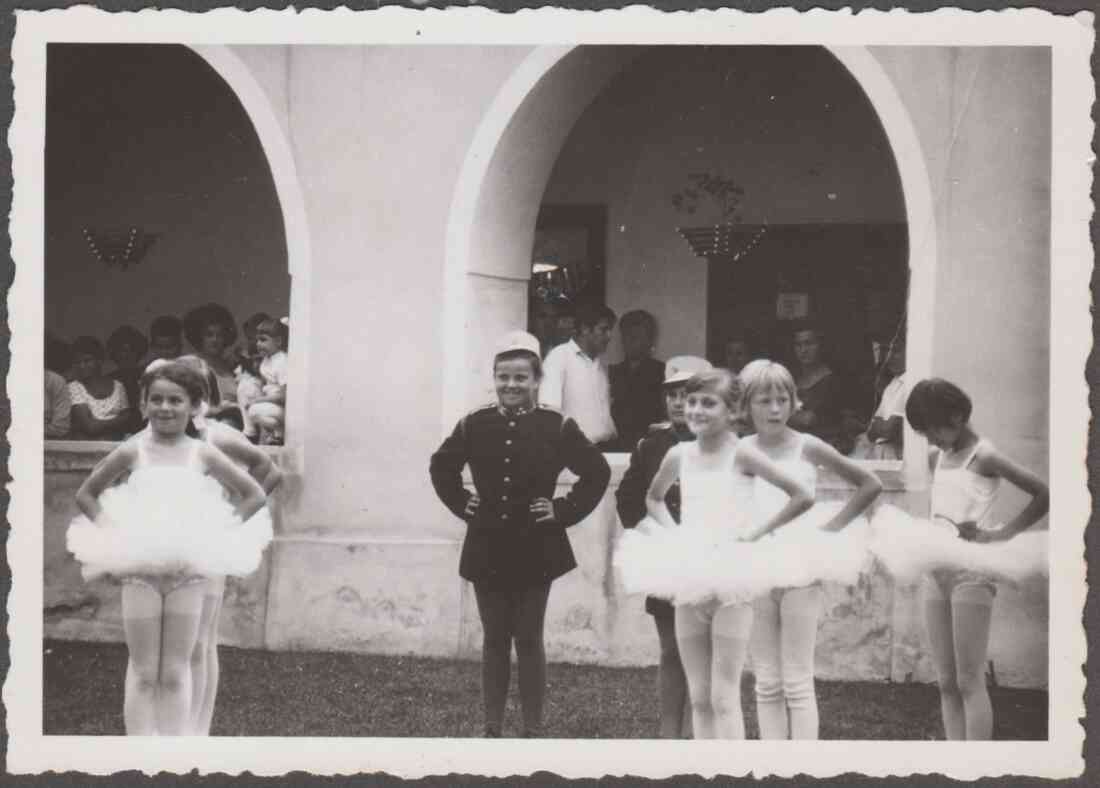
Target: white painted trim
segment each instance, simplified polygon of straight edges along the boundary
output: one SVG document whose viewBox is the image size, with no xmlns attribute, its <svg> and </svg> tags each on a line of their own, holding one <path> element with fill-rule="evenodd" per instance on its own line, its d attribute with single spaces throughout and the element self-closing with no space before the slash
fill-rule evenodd
<svg viewBox="0 0 1100 788">
<path fill-rule="evenodd" d="M 875 109 L 889 141 L 901 180 L 908 225 L 910 282 L 907 312 L 906 374 L 911 382 L 931 375 L 934 324 L 930 319 L 914 321 L 913 315 L 931 316 L 934 308 L 938 242 L 931 182 L 919 138 L 910 116 L 892 81 L 873 54 L 866 47 L 826 47 L 855 78 Z M 930 482 L 927 441 L 905 424 L 904 471 L 906 489 L 926 490 Z"/>
<path fill-rule="evenodd" d="M 291 276 L 289 378 L 291 392 L 287 399 L 285 432 L 286 436 L 285 457 L 293 470 L 300 473 L 303 468 L 307 419 L 306 398 L 293 393 L 308 391 L 308 358 L 310 317 L 311 243 L 304 194 L 298 174 L 291 144 L 275 112 L 269 96 L 256 79 L 248 65 L 227 45 L 190 45 L 191 49 L 208 63 L 234 92 L 252 123 L 270 168 L 284 222 L 288 271 Z"/>
<path fill-rule="evenodd" d="M 552 67 L 576 47 L 570 46 L 537 47 L 508 78 L 482 118 L 464 159 L 452 198 L 445 238 L 443 313 L 440 325 L 442 358 L 446 359 L 440 417 L 440 435 L 447 436 L 456 419 L 466 410 L 467 335 L 468 331 L 466 274 L 469 270 L 472 235 L 482 187 L 495 151 L 509 124 L 525 98 Z"/>
</svg>

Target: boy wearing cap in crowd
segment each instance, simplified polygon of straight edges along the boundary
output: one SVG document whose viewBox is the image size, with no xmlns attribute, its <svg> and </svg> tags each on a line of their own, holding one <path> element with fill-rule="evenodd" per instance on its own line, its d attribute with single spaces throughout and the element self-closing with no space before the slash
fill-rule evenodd
<svg viewBox="0 0 1100 788">
<path fill-rule="evenodd" d="M 616 320 L 615 312 L 603 305 L 583 304 L 576 309 L 576 328 L 573 339 L 552 349 L 547 355 L 543 364 L 543 377 L 539 392 L 539 401 L 562 412 L 565 416 L 574 420 L 589 440 L 604 450 L 612 452 L 617 432 L 612 418 L 609 376 L 604 354 L 608 346 Z"/>
<path fill-rule="evenodd" d="M 669 421 L 650 426 L 649 434 L 638 442 L 631 455 L 630 462 L 616 493 L 617 511 L 624 528 L 635 528 L 646 515 L 646 493 L 668 450 L 679 442 L 694 440 L 694 435 L 687 426 L 684 409 L 687 382 L 694 374 L 712 370 L 711 364 L 704 359 L 692 356 L 678 356 L 668 360 L 665 366 L 663 390 Z M 660 708 L 660 738 L 692 738 L 691 713 L 685 674 L 680 659 L 674 628 L 675 609 L 671 603 L 655 597 L 646 597 L 645 611 L 654 617 L 660 646 L 658 685 Z M 665 501 L 673 518 L 679 523 L 680 501 L 679 483 L 674 483 L 666 495 Z"/>
<path fill-rule="evenodd" d="M 504 336 L 495 349 L 493 373 L 498 402 L 467 413 L 431 458 L 430 473 L 435 492 L 451 512 L 468 524 L 459 564 L 460 576 L 473 583 L 484 634 L 482 674 L 486 737 L 500 737 L 509 683 L 512 642 L 517 652 L 524 737 L 540 736 L 546 672 L 543 625 L 551 582 L 577 566 L 565 529 L 581 521 L 596 508 L 610 480 L 610 469 L 601 452 L 587 440 L 576 422 L 554 409 L 536 404 L 542 372 L 537 338 L 519 330 Z M 579 477 L 565 496 L 553 498 L 561 469 L 568 468 Z M 462 468 L 469 463 L 476 493 L 464 489 Z"/>
</svg>

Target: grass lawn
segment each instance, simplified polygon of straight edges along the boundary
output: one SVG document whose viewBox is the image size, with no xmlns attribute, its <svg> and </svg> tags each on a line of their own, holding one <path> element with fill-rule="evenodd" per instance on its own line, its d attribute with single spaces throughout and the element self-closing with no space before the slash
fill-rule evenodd
<svg viewBox="0 0 1100 788">
<path fill-rule="evenodd" d="M 212 734 L 226 736 L 475 737 L 481 734 L 480 665 L 475 662 L 406 656 L 386 656 L 312 652 L 272 652 L 221 647 L 222 678 Z M 544 727 L 546 736 L 566 738 L 653 738 L 657 732 L 656 668 L 612 668 L 551 663 Z M 123 644 L 51 641 L 44 643 L 44 733 L 48 735 L 123 735 L 122 704 L 126 650 Z M 941 738 L 938 693 L 932 685 L 818 681 L 822 739 L 920 740 Z M 1039 740 L 1047 738 L 1047 692 L 993 687 L 996 739 Z M 742 695 L 749 738 L 757 737 L 751 677 L 746 675 Z M 513 696 L 507 713 L 506 734 L 519 732 L 519 711 Z"/>
</svg>

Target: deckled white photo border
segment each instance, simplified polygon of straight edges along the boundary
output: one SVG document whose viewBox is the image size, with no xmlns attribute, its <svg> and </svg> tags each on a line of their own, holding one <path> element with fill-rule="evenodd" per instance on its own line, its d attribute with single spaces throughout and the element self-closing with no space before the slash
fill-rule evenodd
<svg viewBox="0 0 1100 788">
<path fill-rule="evenodd" d="M 1011 774 L 1069 778 L 1082 771 L 1085 636 L 1080 622 L 1086 593 L 1082 538 L 1090 510 L 1085 461 L 1089 413 L 1083 369 L 1091 344 L 1089 280 L 1093 256 L 1089 237 L 1093 82 L 1089 65 L 1094 33 L 1091 13 L 1060 17 L 1038 9 L 975 13 L 946 9 L 927 14 L 776 9 L 756 16 L 728 10 L 664 13 L 643 7 L 599 13 L 544 9 L 505 14 L 484 9 L 272 12 L 225 9 L 201 14 L 167 11 L 110 14 L 84 7 L 42 12 L 18 11 L 12 54 L 16 115 L 8 137 L 13 156 L 14 200 L 10 226 L 16 274 L 9 301 L 12 334 L 10 464 L 12 475 L 8 559 L 14 574 L 8 606 L 11 668 L 3 689 L 9 735 L 8 770 L 15 773 L 74 770 L 101 774 L 121 770 L 279 774 L 298 769 L 328 775 L 383 771 L 407 777 L 456 772 L 500 776 L 546 770 L 568 777 L 635 774 L 661 778 L 679 774 L 834 775 L 852 771 L 878 776 L 938 772 L 962 779 Z M 1052 275 L 1050 475 L 1052 576 L 1050 606 L 1050 723 L 1048 742 L 790 742 L 271 738 L 151 738 L 42 736 L 42 500 L 43 172 L 45 49 L 47 42 L 139 42 L 201 44 L 475 44 L 650 43 L 1012 46 L 1052 47 Z"/>
</svg>

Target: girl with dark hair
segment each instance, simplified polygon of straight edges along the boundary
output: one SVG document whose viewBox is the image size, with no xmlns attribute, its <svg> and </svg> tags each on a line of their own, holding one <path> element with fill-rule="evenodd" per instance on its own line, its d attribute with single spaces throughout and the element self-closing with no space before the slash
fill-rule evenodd
<svg viewBox="0 0 1100 788">
<path fill-rule="evenodd" d="M 984 673 L 997 580 L 1011 582 L 1047 571 L 1046 531 L 1024 533 L 1048 512 L 1048 486 L 1035 474 L 1005 456 L 971 426 L 972 403 L 966 392 L 944 379 L 926 379 L 915 384 L 906 402 L 906 417 L 913 429 L 926 437 L 935 449 L 930 455 L 932 474 L 930 520 L 917 519 L 893 507 L 882 506 L 872 520 L 875 533 L 871 548 L 901 582 L 922 575 L 922 602 L 927 633 L 938 677 L 946 739 L 986 740 L 992 738 L 993 716 Z M 990 515 L 1003 479 L 1032 496 L 1026 507 L 1005 524 L 994 523 Z"/>
<path fill-rule="evenodd" d="M 259 510 L 266 498 L 260 486 L 216 448 L 185 434 L 189 423 L 199 413 L 204 397 L 204 381 L 199 373 L 180 363 L 164 362 L 142 376 L 143 405 L 150 426 L 119 446 L 94 468 L 75 496 L 82 514 L 70 526 L 66 541 L 87 579 L 107 574 L 122 580 L 122 616 L 129 656 L 125 685 L 124 721 L 128 735 L 183 734 L 191 732 L 192 702 L 191 660 L 199 628 L 205 578 L 212 574 L 248 574 L 255 570 L 270 534 L 241 524 Z M 127 481 L 115 487 L 112 483 L 125 476 Z"/>
</svg>

